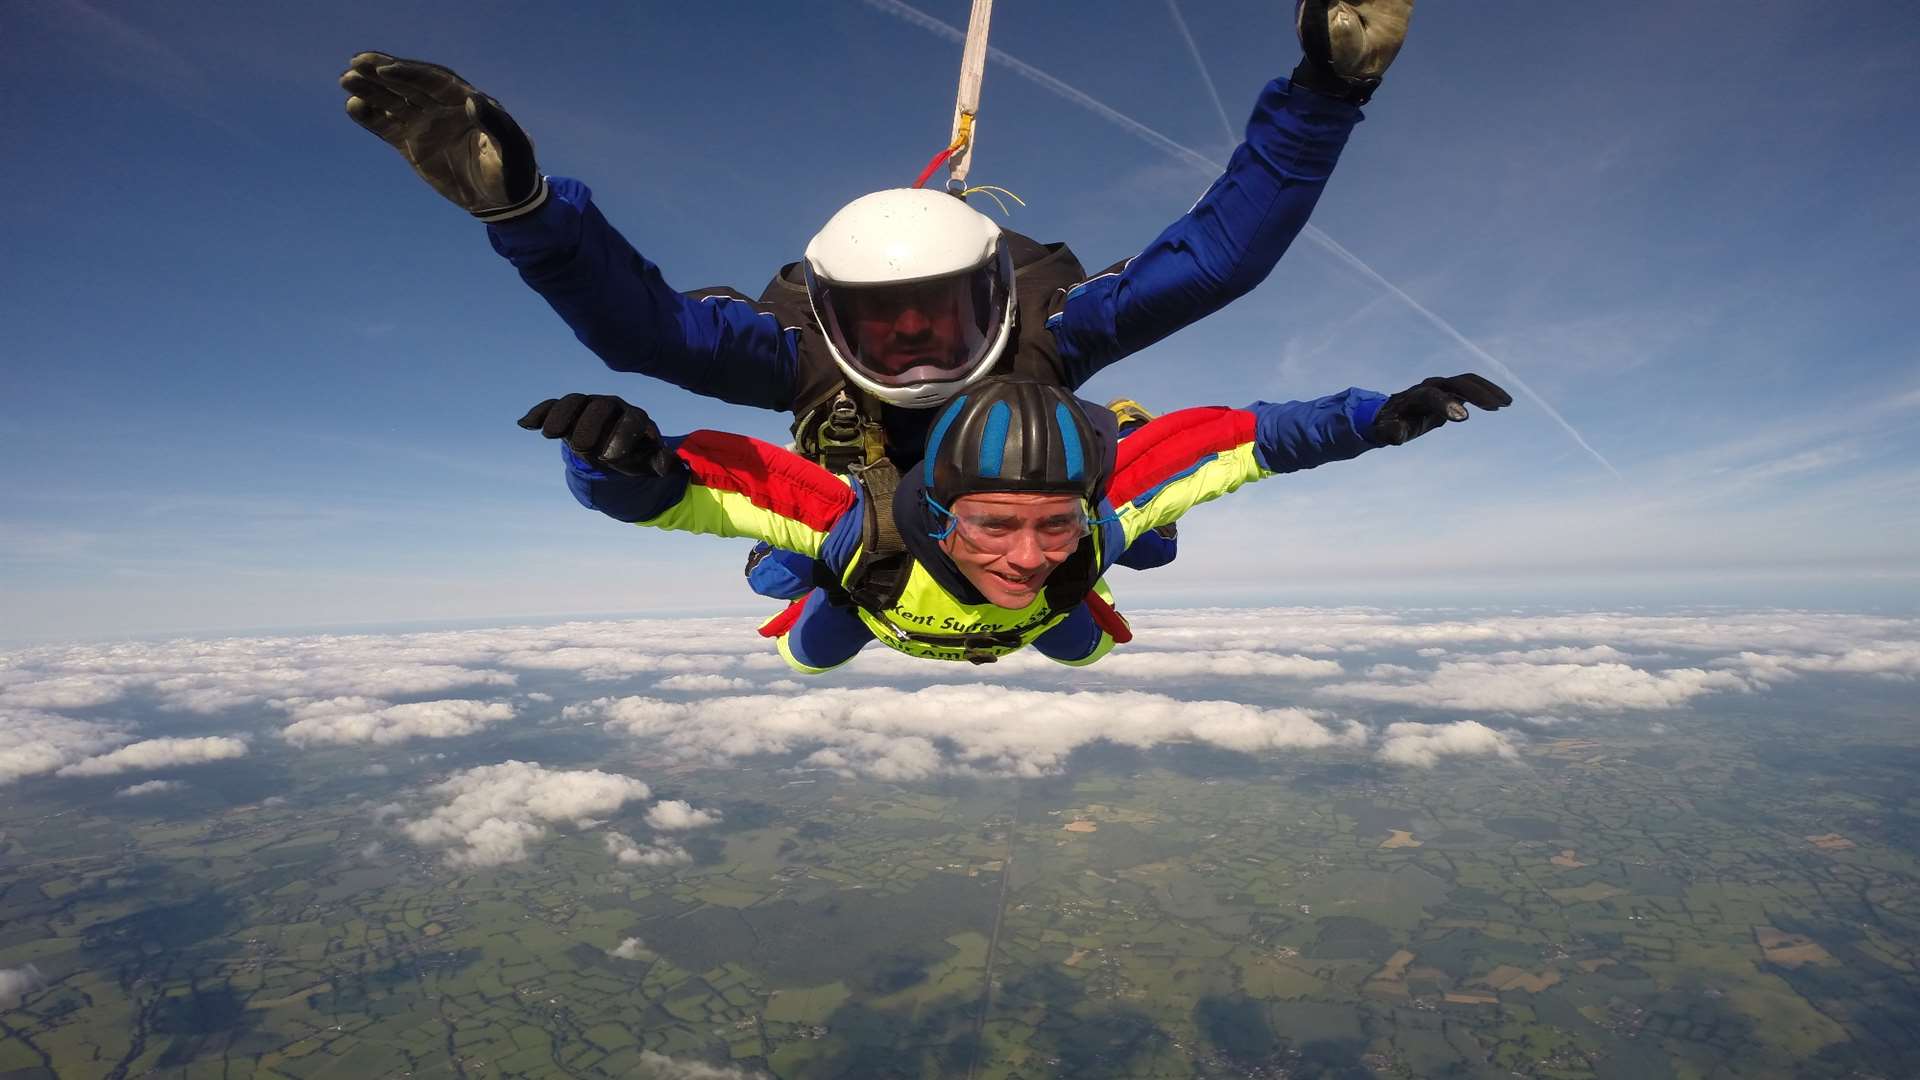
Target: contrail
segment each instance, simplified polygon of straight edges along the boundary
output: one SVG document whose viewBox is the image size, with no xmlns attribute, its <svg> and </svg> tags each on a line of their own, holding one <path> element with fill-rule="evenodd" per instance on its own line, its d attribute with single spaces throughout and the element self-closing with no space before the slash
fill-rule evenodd
<svg viewBox="0 0 1920 1080">
<path fill-rule="evenodd" d="M 1215 83 L 1184 18 L 1177 0 L 1166 0 L 1168 11 L 1184 42 L 1200 74 L 1227 138 L 1227 145 L 1232 146 L 1239 141 L 1219 94 Z"/>
<path fill-rule="evenodd" d="M 1558 411 L 1504 363 L 1419 302 L 1317 226 L 1308 224 L 1302 232 L 1308 239 L 1389 292 L 1436 329 L 1493 369 L 1567 432 L 1574 442 L 1613 476 L 1624 481 L 1624 476 L 1579 433 Z M 1018 75 L 1114 124 L 1172 157 L 1212 177 L 1220 173 L 1225 165 L 1168 137 L 1037 68 L 990 45 L 988 58 L 1005 66 Z M 965 42 L 964 32 L 899 0 L 861 0 L 869 6 L 956 42 Z M 1188 45 L 1211 90 L 1212 82 L 1189 35 Z M 1174 12 L 1184 35 L 1185 25 Z"/>
<path fill-rule="evenodd" d="M 1447 321 L 1434 313 L 1315 225 L 1308 224 L 1303 232 L 1321 247 L 1389 292 L 1450 339 L 1499 373 L 1504 381 L 1534 403 L 1568 433 L 1571 438 L 1617 480 L 1625 481 L 1623 475 L 1603 456 L 1549 403 L 1526 383 L 1511 367 L 1465 336 Z"/>
</svg>

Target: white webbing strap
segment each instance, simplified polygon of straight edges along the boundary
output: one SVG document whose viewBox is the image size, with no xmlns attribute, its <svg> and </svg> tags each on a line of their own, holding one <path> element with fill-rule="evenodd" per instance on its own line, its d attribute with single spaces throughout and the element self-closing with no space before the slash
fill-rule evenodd
<svg viewBox="0 0 1920 1080">
<path fill-rule="evenodd" d="M 964 188 L 977 135 L 977 116 L 980 100 L 980 92 L 987 55 L 987 43 L 992 0 L 973 0 L 967 33 L 964 45 L 950 144 L 959 146 L 948 160 L 950 190 L 958 191 Z"/>
</svg>

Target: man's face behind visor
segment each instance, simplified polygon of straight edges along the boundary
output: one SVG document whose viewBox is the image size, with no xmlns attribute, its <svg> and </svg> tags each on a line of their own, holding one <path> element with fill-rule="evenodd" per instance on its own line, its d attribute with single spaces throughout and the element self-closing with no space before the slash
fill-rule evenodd
<svg viewBox="0 0 1920 1080">
<path fill-rule="evenodd" d="M 875 382 L 891 386 L 952 379 L 965 374 L 991 339 L 1005 300 L 991 264 L 966 274 L 907 284 L 831 286 L 824 290 L 834 325 L 827 328 L 844 354 Z"/>
</svg>

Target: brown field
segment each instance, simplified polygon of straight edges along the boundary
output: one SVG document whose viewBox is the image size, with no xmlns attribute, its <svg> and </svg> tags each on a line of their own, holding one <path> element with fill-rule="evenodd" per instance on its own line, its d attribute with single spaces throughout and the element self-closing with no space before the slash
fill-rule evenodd
<svg viewBox="0 0 1920 1080">
<path fill-rule="evenodd" d="M 1770 926 L 1755 926 L 1754 933 L 1756 941 L 1768 961 L 1784 967 L 1796 968 L 1809 963 L 1818 964 L 1835 963 L 1834 958 L 1822 947 L 1804 936 L 1785 932 Z"/>
<path fill-rule="evenodd" d="M 1559 971 L 1548 970 L 1535 974 L 1510 965 L 1500 965 L 1478 981 L 1496 990 L 1520 990 L 1532 993 L 1537 993 L 1545 990 L 1561 981 L 1562 975 Z"/>
</svg>

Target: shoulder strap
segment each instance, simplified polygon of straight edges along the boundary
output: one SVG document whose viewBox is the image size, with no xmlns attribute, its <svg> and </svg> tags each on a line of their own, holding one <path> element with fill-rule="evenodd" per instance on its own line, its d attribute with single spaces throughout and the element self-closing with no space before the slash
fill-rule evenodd
<svg viewBox="0 0 1920 1080">
<path fill-rule="evenodd" d="M 897 468 L 883 456 L 877 462 L 853 467 L 850 476 L 863 492 L 864 508 L 861 544 L 853 565 L 838 579 L 815 582 L 827 591 L 830 602 L 840 606 L 852 606 L 879 613 L 891 609 L 898 601 L 911 575 L 913 561 L 899 532 L 892 507 L 900 477 Z M 819 574 L 823 578 L 832 578 L 830 571 Z"/>
</svg>

